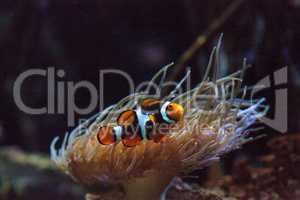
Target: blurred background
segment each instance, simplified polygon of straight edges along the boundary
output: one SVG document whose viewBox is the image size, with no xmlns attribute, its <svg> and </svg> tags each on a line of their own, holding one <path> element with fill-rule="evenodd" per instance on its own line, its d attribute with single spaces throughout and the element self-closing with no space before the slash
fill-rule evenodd
<svg viewBox="0 0 300 200">
<path fill-rule="evenodd" d="M 30 115 L 23 112 L 16 106 L 13 97 L 13 86 L 16 79 L 22 72 L 33 68 L 46 69 L 51 66 L 65 71 L 65 76 L 59 80 L 77 82 L 83 80 L 88 80 L 98 87 L 99 83 L 99 70 L 115 68 L 127 72 L 134 80 L 136 84 L 142 81 L 147 80 L 159 69 L 163 66 L 178 59 L 184 53 L 200 34 L 206 34 L 209 28 L 234 1 L 230 0 L 167 0 L 133 1 L 127 2 L 116 0 L 111 1 L 107 0 L 2 0 L 0 6 L 0 64 L 1 68 L 0 77 L 0 146 L 13 146 L 26 152 L 34 153 L 38 152 L 48 154 L 49 146 L 54 136 L 63 136 L 65 132 L 73 129 L 67 125 L 67 114 L 56 114 Z M 288 84 L 282 86 L 270 85 L 274 90 L 278 88 L 289 88 L 288 95 L 288 134 L 298 133 L 300 126 L 299 109 L 300 65 L 300 0 L 239 0 L 240 4 L 218 28 L 208 35 L 208 40 L 187 64 L 192 67 L 193 73 L 192 78 L 193 82 L 198 82 L 207 64 L 210 52 L 220 33 L 224 33 L 222 48 L 221 74 L 225 75 L 240 69 L 244 56 L 252 66 L 247 72 L 245 79 L 245 85 L 252 85 L 261 79 L 269 75 L 273 79 L 273 72 L 288 65 Z M 47 104 L 47 79 L 36 77 L 22 86 L 22 97 L 24 102 L 32 107 L 37 108 Z M 106 106 L 115 102 L 128 94 L 128 89 L 122 78 L 116 77 L 111 77 L 105 80 L 106 85 L 103 98 Z M 278 135 L 277 131 L 267 126 L 263 131 L 268 137 L 246 146 L 242 153 L 250 157 L 266 153 L 266 144 L 274 135 Z M 83 108 L 89 104 L 90 97 L 87 91 L 79 90 L 76 95 L 76 106 Z M 270 91 L 259 94 L 266 97 L 271 109 L 267 117 L 274 118 L 274 91 Z M 225 167 L 230 166 L 237 153 L 233 153 L 227 156 Z M 91 116 L 99 110 L 96 109 L 85 117 Z M 76 119 L 84 117 L 76 114 Z"/>
</svg>

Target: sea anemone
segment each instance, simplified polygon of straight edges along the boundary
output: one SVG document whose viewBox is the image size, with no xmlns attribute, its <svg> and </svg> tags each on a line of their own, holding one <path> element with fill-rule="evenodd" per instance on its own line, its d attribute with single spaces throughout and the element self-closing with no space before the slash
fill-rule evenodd
<svg viewBox="0 0 300 200">
<path fill-rule="evenodd" d="M 151 96 L 150 89 L 151 85 L 157 84 L 161 87 L 165 81 L 166 73 L 172 69 L 171 65 L 163 67 L 153 78 L 145 91 L 130 95 L 87 120 L 70 133 L 66 135 L 61 146 L 57 151 L 55 147 L 59 137 L 54 139 L 51 145 L 51 157 L 61 170 L 72 177 L 75 181 L 91 189 L 98 199 L 158 199 L 174 177 L 186 175 L 193 171 L 204 167 L 216 160 L 222 155 L 239 147 L 244 143 L 252 139 L 249 134 L 252 129 L 248 128 L 266 113 L 267 107 L 263 105 L 264 99 L 254 100 L 246 100 L 245 97 L 248 90 L 241 87 L 242 79 L 246 66 L 245 61 L 243 69 L 223 78 L 209 78 L 210 73 L 218 58 L 218 47 L 213 49 L 205 75 L 201 82 L 192 89 L 179 93 L 181 86 L 187 79 L 190 72 L 180 81 L 175 89 L 162 99 L 166 100 L 171 99 L 184 107 L 185 111 L 183 119 L 171 132 L 169 137 L 163 143 L 156 143 L 150 140 L 143 140 L 141 144 L 130 148 L 125 146 L 121 142 L 110 145 L 101 145 L 97 140 L 97 133 L 100 127 L 106 125 L 116 125 L 116 119 L 121 111 L 134 108 L 140 99 Z M 86 199 L 93 199 L 94 195 L 88 195 Z"/>
</svg>

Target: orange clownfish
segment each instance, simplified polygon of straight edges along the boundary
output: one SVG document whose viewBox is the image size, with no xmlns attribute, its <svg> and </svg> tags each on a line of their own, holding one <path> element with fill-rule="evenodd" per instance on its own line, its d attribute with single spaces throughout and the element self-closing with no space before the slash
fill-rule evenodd
<svg viewBox="0 0 300 200">
<path fill-rule="evenodd" d="M 111 127 L 113 126 L 105 126 L 100 128 L 98 132 L 97 136 L 99 143 L 104 144 L 102 145 L 107 145 L 115 143 L 122 141 L 125 146 L 131 147 L 140 144 L 143 139 L 151 139 L 152 132 L 154 129 L 154 121 L 147 115 L 142 114 L 134 110 L 126 110 L 120 114 L 117 120 L 117 126 Z"/>
<path fill-rule="evenodd" d="M 130 147 L 135 146 L 141 143 L 141 141 L 145 139 L 152 140 L 155 142 L 162 142 L 166 138 L 168 131 L 168 126 L 176 123 L 182 119 L 184 111 L 183 107 L 177 103 L 167 102 L 162 103 L 162 102 L 155 99 L 147 99 L 142 101 L 139 107 L 135 110 L 126 110 L 120 114 L 117 120 L 117 126 L 112 127 L 106 126 L 100 128 L 97 135 L 98 140 L 100 144 L 107 145 L 123 141 L 121 142 L 126 146 Z M 161 128 L 161 124 L 166 125 L 163 130 Z"/>
</svg>

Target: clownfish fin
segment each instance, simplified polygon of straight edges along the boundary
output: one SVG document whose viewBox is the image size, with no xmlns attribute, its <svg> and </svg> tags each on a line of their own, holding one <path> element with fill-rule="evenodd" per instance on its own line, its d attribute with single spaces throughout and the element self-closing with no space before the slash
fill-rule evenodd
<svg viewBox="0 0 300 200">
<path fill-rule="evenodd" d="M 133 147 L 139 145 L 141 143 L 142 139 L 140 136 L 136 136 L 133 138 L 123 138 L 122 141 L 123 145 L 127 147 Z"/>
<path fill-rule="evenodd" d="M 117 124 L 120 125 L 127 126 L 133 124 L 137 121 L 137 117 L 135 111 L 133 110 L 127 110 L 123 112 L 122 112 L 117 119 Z"/>
<path fill-rule="evenodd" d="M 161 105 L 161 100 L 153 98 L 148 98 L 141 100 L 140 105 L 140 106 L 143 111 L 154 111 L 159 110 L 159 109 Z"/>
<path fill-rule="evenodd" d="M 153 140 L 155 143 L 161 143 L 166 141 L 168 136 L 169 135 L 158 133 L 156 133 L 155 135 L 154 133 Z"/>
<path fill-rule="evenodd" d="M 156 117 L 155 119 L 154 115 L 149 115 L 149 119 L 145 124 L 146 137 L 148 140 L 152 140 L 153 138 L 154 133 L 156 124 Z"/>
<path fill-rule="evenodd" d="M 104 126 L 100 128 L 97 134 L 97 139 L 100 144 L 104 145 L 108 145 L 112 144 L 116 142 L 116 135 L 115 135 L 113 127 Z"/>
</svg>

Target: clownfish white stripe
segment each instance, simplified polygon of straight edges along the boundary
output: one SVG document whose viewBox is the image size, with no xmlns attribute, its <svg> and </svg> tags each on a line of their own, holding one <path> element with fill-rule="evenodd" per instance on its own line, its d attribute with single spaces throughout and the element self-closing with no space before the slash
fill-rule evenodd
<svg viewBox="0 0 300 200">
<path fill-rule="evenodd" d="M 141 130 L 141 133 L 142 139 L 146 139 L 147 138 L 146 129 L 145 127 L 148 120 L 149 120 L 149 116 L 147 114 L 143 114 L 142 110 L 140 109 L 142 108 L 138 108 L 136 111 L 136 113 L 138 120 L 139 126 Z"/>
<path fill-rule="evenodd" d="M 168 123 L 174 123 L 174 121 L 170 119 L 169 118 L 167 115 L 167 114 L 166 110 L 167 106 L 172 102 L 166 101 L 162 106 L 160 110 L 161 115 L 163 119 L 164 120 Z"/>
<path fill-rule="evenodd" d="M 112 129 L 114 129 L 116 138 L 116 141 L 121 141 L 122 137 L 122 127 L 120 126 L 116 126 Z"/>
</svg>

